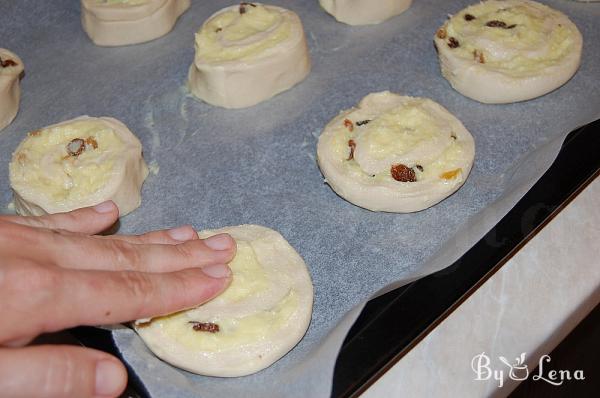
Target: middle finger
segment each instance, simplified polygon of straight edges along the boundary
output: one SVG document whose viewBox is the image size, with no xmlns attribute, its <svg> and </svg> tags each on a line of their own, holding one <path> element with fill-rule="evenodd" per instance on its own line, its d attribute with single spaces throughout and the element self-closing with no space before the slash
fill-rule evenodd
<svg viewBox="0 0 600 398">
<path fill-rule="evenodd" d="M 229 262 L 235 254 L 235 242 L 229 235 L 225 234 L 216 235 L 205 240 L 197 239 L 175 244 L 132 243 L 126 240 L 107 238 L 103 239 L 73 234 L 50 234 L 53 243 L 47 246 L 45 255 L 53 261 L 55 265 L 65 268 L 97 270 L 130 270 L 148 272 L 170 272 L 193 267 L 201 267 L 213 264 Z"/>
</svg>

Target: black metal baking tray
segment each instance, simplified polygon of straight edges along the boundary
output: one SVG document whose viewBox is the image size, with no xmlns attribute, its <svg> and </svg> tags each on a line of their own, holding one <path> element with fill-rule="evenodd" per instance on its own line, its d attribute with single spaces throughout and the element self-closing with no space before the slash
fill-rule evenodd
<svg viewBox="0 0 600 398">
<path fill-rule="evenodd" d="M 409 351 L 492 275 L 503 266 L 505 262 L 545 225 L 600 173 L 600 119 L 572 132 L 567 136 L 553 165 L 504 218 L 475 245 L 450 267 L 388 293 L 369 302 L 349 332 L 344 342 L 336 364 L 332 395 L 336 398 L 356 397 L 363 392 Z"/>
<path fill-rule="evenodd" d="M 401 358 L 502 266 L 517 251 L 600 173 L 600 119 L 572 132 L 567 136 L 553 165 L 503 219 L 455 263 L 445 269 L 374 299 L 368 303 L 346 337 L 336 363 L 333 382 L 332 398 L 356 397 L 364 391 Z M 108 331 L 89 327 L 81 327 L 70 330 L 82 344 L 114 353 L 118 353 Z M 130 385 L 125 397 L 144 397 L 149 396 L 139 379 L 130 368 Z"/>
</svg>

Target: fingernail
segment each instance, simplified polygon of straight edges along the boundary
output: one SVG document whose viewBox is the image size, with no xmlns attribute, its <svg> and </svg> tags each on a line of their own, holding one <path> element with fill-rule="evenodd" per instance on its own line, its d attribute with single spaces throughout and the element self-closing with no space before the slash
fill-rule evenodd
<svg viewBox="0 0 600 398">
<path fill-rule="evenodd" d="M 228 265 L 224 264 L 216 264 L 214 265 L 209 265 L 202 268 L 202 272 L 212 278 L 223 278 L 228 277 L 231 273 L 231 271 Z"/>
<path fill-rule="evenodd" d="M 102 214 L 107 213 L 113 211 L 115 205 L 112 201 L 108 200 L 97 205 L 93 208 L 95 211 Z"/>
<path fill-rule="evenodd" d="M 218 234 L 220 235 L 215 235 L 205 239 L 204 242 L 208 247 L 214 250 L 226 250 L 231 248 L 233 244 L 233 239 L 229 235 L 225 234 Z"/>
<path fill-rule="evenodd" d="M 118 396 L 123 388 L 125 383 L 124 378 L 124 373 L 122 367 L 110 360 L 100 360 L 96 365 L 95 393 L 97 396 L 110 397 Z"/>
<path fill-rule="evenodd" d="M 172 238 L 176 240 L 183 241 L 187 241 L 191 239 L 192 239 L 193 230 L 191 230 L 189 226 L 182 226 L 180 227 L 174 228 L 167 231 L 167 234 Z"/>
</svg>

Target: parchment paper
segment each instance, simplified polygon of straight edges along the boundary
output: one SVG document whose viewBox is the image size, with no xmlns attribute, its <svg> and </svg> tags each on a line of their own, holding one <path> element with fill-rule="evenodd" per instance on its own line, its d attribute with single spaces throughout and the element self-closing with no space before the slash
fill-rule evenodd
<svg viewBox="0 0 600 398">
<path fill-rule="evenodd" d="M 584 34 L 584 50 L 581 68 L 571 81 L 552 93 L 535 100 L 509 105 L 483 105 L 459 95 L 441 76 L 431 37 L 449 13 L 455 13 L 473 1 L 415 0 L 409 11 L 381 25 L 354 28 L 337 22 L 319 8 L 317 0 L 273 0 L 269 3 L 295 10 L 303 20 L 313 61 L 313 71 L 303 83 L 267 102 L 240 111 L 215 108 L 192 98 L 185 87 L 187 70 L 194 56 L 193 34 L 211 13 L 234 2 L 230 0 L 195 1 L 170 34 L 151 43 L 117 48 L 95 47 L 81 29 L 78 0 L 1 0 L 0 5 L 0 45 L 20 54 L 25 63 L 21 109 L 14 123 L 0 133 L 0 199 L 8 213 L 11 196 L 8 180 L 8 163 L 12 152 L 28 131 L 81 115 L 110 116 L 123 120 L 142 141 L 146 158 L 154 171 L 144 183 L 142 207 L 121 220 L 121 233 L 136 233 L 188 223 L 200 229 L 247 223 L 261 224 L 279 230 L 307 261 L 315 287 L 314 316 L 306 336 L 293 351 L 265 371 L 245 378 L 223 379 L 197 376 L 172 367 L 155 358 L 132 331 L 126 328 L 115 331 L 113 336 L 124 357 L 154 397 L 320 397 L 329 395 L 336 355 L 346 333 L 366 300 L 379 291 L 400 285 L 448 266 L 485 234 L 512 207 L 552 163 L 567 132 L 600 116 L 600 5 L 582 4 L 556 0 L 544 2 L 568 14 Z M 345 202 L 326 185 L 315 161 L 316 140 L 325 124 L 341 110 L 355 105 L 365 94 L 388 89 L 401 94 L 433 98 L 455 114 L 475 137 L 476 157 L 473 170 L 463 189 L 434 207 L 412 215 L 374 213 Z"/>
</svg>

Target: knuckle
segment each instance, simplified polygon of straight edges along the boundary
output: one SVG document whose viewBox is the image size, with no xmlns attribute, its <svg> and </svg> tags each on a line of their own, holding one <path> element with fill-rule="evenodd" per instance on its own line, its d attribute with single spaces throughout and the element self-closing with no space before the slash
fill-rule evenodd
<svg viewBox="0 0 600 398">
<path fill-rule="evenodd" d="M 154 296 L 154 285 L 147 274 L 138 272 L 124 272 L 120 274 L 122 279 L 123 284 L 128 294 L 133 299 L 129 301 L 137 306 L 137 312 L 142 313 L 147 306 L 150 298 Z"/>
<path fill-rule="evenodd" d="M 71 396 L 79 390 L 83 387 L 80 373 L 86 368 L 81 365 L 74 354 L 69 350 L 53 350 L 53 354 L 49 356 L 50 361 L 42 389 L 44 393 L 43 396 Z"/>
<path fill-rule="evenodd" d="M 151 244 L 156 242 L 157 238 L 153 233 L 146 233 L 139 235 L 135 236 L 135 238 L 139 243 L 146 244 Z"/>
<path fill-rule="evenodd" d="M 190 241 L 184 243 L 173 246 L 177 251 L 179 258 L 187 263 L 192 263 L 199 259 L 203 253 L 205 257 L 210 255 L 203 249 L 203 244 L 199 241 Z"/>
<path fill-rule="evenodd" d="M 141 269 L 141 253 L 135 246 L 125 241 L 115 239 L 107 240 L 112 256 L 115 265 L 120 269 Z"/>
</svg>

